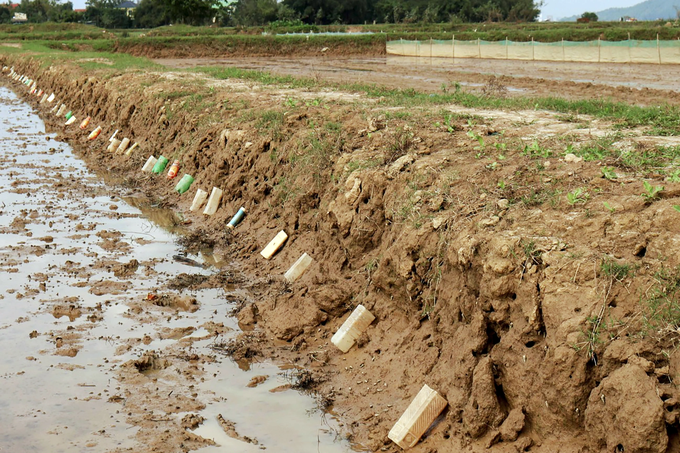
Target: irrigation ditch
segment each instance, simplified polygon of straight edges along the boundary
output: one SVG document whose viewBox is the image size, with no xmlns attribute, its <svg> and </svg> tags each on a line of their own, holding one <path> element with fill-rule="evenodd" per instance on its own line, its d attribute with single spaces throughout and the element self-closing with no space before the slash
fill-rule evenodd
<svg viewBox="0 0 680 453">
<path fill-rule="evenodd" d="M 680 446 L 680 395 L 676 387 L 679 271 L 677 248 L 680 185 L 677 167 L 678 146 L 673 137 L 659 137 L 652 127 L 623 125 L 615 120 L 537 110 L 483 112 L 479 109 L 424 103 L 413 105 L 315 86 L 299 88 L 183 72 L 122 71 L 99 76 L 75 65 L 47 64 L 18 56 L 2 56 L 2 64 L 31 75 L 42 88 L 103 128 L 102 137 L 118 129 L 140 145 L 130 157 L 105 152 L 105 146 L 53 116 L 19 85 L 11 85 L 38 110 L 61 140 L 69 141 L 93 168 L 104 168 L 192 223 L 187 247 L 214 246 L 237 265 L 247 291 L 235 315 L 246 332 L 226 348 L 236 360 L 270 356 L 310 370 L 305 387 L 342 418 L 344 435 L 370 451 L 399 451 L 386 434 L 424 383 L 443 394 L 449 407 L 413 451 L 612 451 L 673 452 Z M 161 154 L 180 163 L 201 188 L 219 187 L 225 192 L 219 210 L 211 217 L 188 213 L 192 196 L 179 196 L 168 182 L 140 171 L 150 154 Z M 344 355 L 330 344 L 330 337 L 359 303 L 377 317 L 355 347 Z M 281 275 L 305 251 L 315 262 L 296 283 L 286 283 Z M 288 243 L 270 261 L 263 260 L 258 252 L 282 229 L 289 233 Z M 233 232 L 225 225 L 242 205 L 249 213 Z"/>
</svg>

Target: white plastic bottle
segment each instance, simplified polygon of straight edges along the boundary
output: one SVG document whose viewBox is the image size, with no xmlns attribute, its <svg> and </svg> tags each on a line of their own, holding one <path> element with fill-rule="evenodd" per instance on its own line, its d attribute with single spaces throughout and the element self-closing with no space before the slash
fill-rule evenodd
<svg viewBox="0 0 680 453">
<path fill-rule="evenodd" d="M 282 229 L 269 243 L 264 249 L 260 252 L 263 257 L 268 260 L 280 249 L 287 239 L 288 235 Z"/>
<path fill-rule="evenodd" d="M 303 253 L 303 254 L 284 275 L 284 278 L 290 283 L 295 282 L 309 267 L 312 264 L 313 260 L 307 253 Z"/>
<path fill-rule="evenodd" d="M 365 331 L 375 318 L 375 316 L 371 313 L 362 305 L 358 305 L 352 313 L 333 336 L 330 341 L 342 351 L 345 353 L 353 346 L 361 334 Z"/>
<path fill-rule="evenodd" d="M 222 190 L 216 187 L 213 187 L 212 191 L 209 198 L 204 211 L 203 214 L 208 215 L 213 215 L 217 210 L 219 206 L 223 192 Z"/>
<path fill-rule="evenodd" d="M 428 386 L 424 385 L 403 414 L 388 434 L 388 438 L 404 449 L 410 448 L 416 445 L 422 436 L 448 404 L 444 398 Z"/>
<path fill-rule="evenodd" d="M 142 168 L 142 172 L 150 172 L 152 168 L 153 168 L 157 161 L 158 160 L 154 156 L 150 156 Z"/>
<path fill-rule="evenodd" d="M 202 189 L 198 189 L 194 198 L 192 204 L 190 208 L 190 211 L 195 211 L 199 209 L 203 204 L 207 198 L 208 197 L 208 193 Z"/>
<path fill-rule="evenodd" d="M 123 138 L 116 150 L 115 153 L 118 154 L 124 153 L 128 146 L 130 142 L 130 139 L 128 138 Z"/>
<path fill-rule="evenodd" d="M 122 142 L 119 140 L 114 138 L 110 143 L 108 147 L 107 146 L 107 151 L 112 152 L 114 152 L 120 144 Z"/>
</svg>

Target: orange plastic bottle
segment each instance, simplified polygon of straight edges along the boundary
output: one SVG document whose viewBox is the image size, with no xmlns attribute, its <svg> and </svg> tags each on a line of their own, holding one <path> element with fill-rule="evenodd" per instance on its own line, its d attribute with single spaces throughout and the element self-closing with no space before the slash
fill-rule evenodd
<svg viewBox="0 0 680 453">
<path fill-rule="evenodd" d="M 169 170 L 167 175 L 167 179 L 172 179 L 177 176 L 180 166 L 180 162 L 179 160 L 175 160 Z"/>
</svg>

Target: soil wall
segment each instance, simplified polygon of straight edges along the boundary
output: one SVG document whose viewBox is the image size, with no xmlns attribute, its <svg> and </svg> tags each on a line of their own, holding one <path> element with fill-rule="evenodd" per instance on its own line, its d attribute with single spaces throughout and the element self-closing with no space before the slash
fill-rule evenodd
<svg viewBox="0 0 680 453">
<path fill-rule="evenodd" d="M 595 163 L 553 161 L 550 177 L 534 171 L 535 163 L 511 151 L 489 185 L 488 163 L 477 158 L 462 117 L 449 125 L 454 130 L 413 130 L 398 120 L 373 116 L 369 101 L 359 110 L 356 97 L 324 109 L 317 96 L 332 94 L 272 92 L 253 85 L 178 78 L 190 76 L 129 72 L 101 78 L 73 67 L 43 67 L 39 62 L 17 58 L 1 62 L 35 78 L 39 86 L 105 130 L 98 141 L 88 142 L 82 131 L 66 128 L 42 105 L 38 105 L 47 124 L 61 133 L 95 167 L 106 168 L 122 179 L 125 187 L 138 189 L 183 212 L 196 228 L 188 243 L 221 248 L 243 273 L 248 294 L 237 317 L 246 331 L 235 355 L 258 356 L 258 344 L 271 337 L 278 346 L 273 355 L 313 370 L 312 385 L 323 404 L 342 416 L 347 436 L 371 451 L 401 451 L 386 434 L 424 383 L 442 393 L 450 406 L 413 452 L 497 451 L 582 452 L 670 452 L 679 450 L 680 395 L 673 381 L 679 365 L 674 353 L 674 336 L 655 331 L 645 336 L 639 321 L 646 315 L 640 301 L 658 281 L 657 268 L 677 266 L 676 242 L 680 228 L 672 203 L 678 204 L 680 185 L 667 183 L 663 198 L 652 205 L 639 196 L 640 186 L 632 181 L 610 184 Z M 509 204 L 508 199 L 527 197 L 556 180 L 569 189 L 582 184 L 616 208 L 616 217 L 599 203 L 588 212 L 576 205 L 554 210 L 547 202 Z M 357 304 L 362 304 L 378 318 L 351 351 L 344 355 L 330 344 L 330 337 Z M 189 173 L 196 179 L 191 191 L 180 197 L 172 189 L 175 183 L 139 172 L 150 153 L 182 160 L 180 174 Z M 208 191 L 214 186 L 225 190 L 220 210 L 209 218 L 188 211 L 196 186 Z M 172 94 L 191 81 L 217 93 L 217 103 L 193 111 L 183 106 L 201 99 L 177 100 Z M 140 146 L 131 157 L 106 153 L 104 141 L 117 129 Z M 314 258 L 314 264 L 299 281 L 287 285 L 281 276 L 304 251 Z M 291 238 L 271 261 L 262 260 L 259 252 L 282 228 Z M 634 277 L 608 272 L 601 262 L 603 255 L 637 269 Z M 224 226 L 241 205 L 249 212 L 233 233 Z M 496 178 L 515 182 L 512 189 L 501 188 Z M 490 128 L 482 133 L 491 140 L 497 134 Z M 23 86 L 12 85 L 31 102 Z M 299 96 L 296 109 L 289 97 Z"/>
</svg>

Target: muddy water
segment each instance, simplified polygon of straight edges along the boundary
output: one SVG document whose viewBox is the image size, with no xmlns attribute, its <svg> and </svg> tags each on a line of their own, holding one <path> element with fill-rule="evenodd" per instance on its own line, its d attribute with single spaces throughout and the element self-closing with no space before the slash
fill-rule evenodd
<svg viewBox="0 0 680 453">
<path fill-rule="evenodd" d="M 215 334 L 205 328 L 207 322 L 224 326 L 220 340 L 235 334 L 239 328 L 227 314 L 230 310 L 228 289 L 184 290 L 182 295 L 197 299 L 198 305 L 189 310 L 143 303 L 149 293 L 175 295 L 163 285 L 179 273 L 210 275 L 218 271 L 215 266 L 191 267 L 171 259 L 179 252 L 173 235 L 163 225 L 174 225 L 174 214 L 147 207 L 104 184 L 77 159 L 66 144 L 54 141 L 39 118 L 9 90 L 0 87 L 0 389 L 0 451 L 42 452 L 105 451 L 118 450 L 145 451 L 138 435 L 141 429 L 131 416 L 138 388 L 121 380 L 120 368 L 149 351 L 210 355 Z M 351 447 L 336 436 L 338 422 L 318 412 L 314 400 L 295 391 L 268 392 L 286 382 L 281 370 L 270 363 L 252 364 L 246 372 L 224 357 L 215 356 L 215 361 L 204 365 L 194 389 L 196 411 L 206 421 L 192 432 L 217 443 L 201 450 L 208 452 L 269 450 L 279 452 L 348 452 Z M 147 421 L 171 421 L 180 419 L 188 413 L 162 409 L 162 402 L 143 408 L 151 414 Z M 216 419 L 218 413 L 233 423 L 239 435 L 258 439 L 258 446 L 227 436 Z M 152 371 L 140 377 L 158 388 L 171 374 Z M 270 376 L 264 383 L 251 389 L 245 385 L 256 375 Z M 215 256 L 188 256 L 198 262 L 215 263 Z"/>
</svg>

